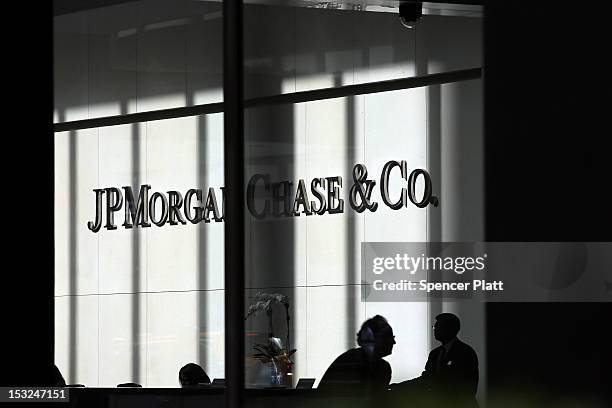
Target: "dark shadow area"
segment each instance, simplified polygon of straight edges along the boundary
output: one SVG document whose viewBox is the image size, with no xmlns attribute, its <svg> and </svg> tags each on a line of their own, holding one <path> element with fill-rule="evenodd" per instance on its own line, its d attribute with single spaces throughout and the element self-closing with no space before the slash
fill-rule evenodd
<svg viewBox="0 0 612 408">
<path fill-rule="evenodd" d="M 21 22 L 27 19 L 29 27 L 36 27 L 37 35 L 16 35 L 15 26 L 4 25 L 6 38 L 13 38 L 5 47 L 6 54 L 19 61 L 20 68 L 14 70 L 10 80 L 5 85 L 4 90 L 7 103 L 4 110 L 8 122 L 12 124 L 13 136 L 5 138 L 2 145 L 7 155 L 2 162 L 3 188 L 15 194 L 27 191 L 28 199 L 13 201 L 9 199 L 3 202 L 3 210 L 8 211 L 15 204 L 18 211 L 5 218 L 3 225 L 5 234 L 3 259 L 7 267 L 3 284 L 3 321 L 11 324 L 5 328 L 3 341 L 4 353 L 1 386 L 19 386 L 49 384 L 53 382 L 54 318 L 54 136 L 52 131 L 53 91 L 51 62 L 53 58 L 52 23 L 52 2 L 46 2 L 33 9 L 32 4 L 16 3 L 7 4 L 6 12 L 13 16 L 20 16 Z"/>
<path fill-rule="evenodd" d="M 574 399 L 578 401 L 612 401 L 609 384 L 610 374 L 609 365 L 612 360 L 612 352 L 602 344 L 606 342 L 600 335 L 600 327 L 612 314 L 612 308 L 609 303 L 489 303 L 487 307 L 488 324 L 487 329 L 487 357 L 489 364 L 488 378 L 490 399 L 512 398 L 519 399 L 549 398 L 551 405 Z"/>
<path fill-rule="evenodd" d="M 567 27 L 558 23 L 575 14 L 576 10 L 551 1 L 530 3 L 528 12 L 516 2 L 498 1 L 487 4 L 485 24 L 485 81 L 486 237 L 488 241 L 555 241 L 578 242 L 608 241 L 612 238 L 609 179 L 612 170 L 603 135 L 609 127 L 607 105 L 598 102 L 601 95 L 609 93 L 608 75 L 597 61 L 602 51 L 602 39 L 607 36 L 607 12 L 595 12 Z M 612 350 L 602 344 L 608 340 L 602 333 L 602 323 L 612 315 L 611 303 L 488 303 L 487 311 L 489 399 L 507 396 L 539 395 L 551 404 L 570 400 L 587 401 L 592 398 L 610 401 L 609 370 Z M 517 30 L 517 16 L 521 26 Z"/>
<path fill-rule="evenodd" d="M 592 14 L 568 29 L 557 23 L 567 17 L 567 10 L 553 2 L 543 2 L 531 5 L 529 13 L 522 13 L 523 7 L 507 0 L 488 5 L 485 23 L 485 57 L 486 139 L 487 237 L 488 241 L 610 241 L 612 219 L 604 204 L 609 202 L 610 189 L 605 188 L 611 170 L 602 130 L 606 116 L 603 105 L 596 102 L 602 73 L 599 64 L 585 64 L 599 54 L 598 39 L 604 36 L 606 23 Z M 516 30 L 516 15 L 521 15 L 521 30 Z"/>
</svg>

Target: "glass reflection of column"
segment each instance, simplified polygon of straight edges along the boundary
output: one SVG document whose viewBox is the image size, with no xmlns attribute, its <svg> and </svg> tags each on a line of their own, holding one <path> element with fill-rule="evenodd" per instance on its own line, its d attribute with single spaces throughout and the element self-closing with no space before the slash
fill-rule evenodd
<svg viewBox="0 0 612 408">
<path fill-rule="evenodd" d="M 245 221 L 247 258 L 245 285 L 247 289 L 245 301 L 247 307 L 254 300 L 250 297 L 258 292 L 283 294 L 289 298 L 291 320 L 288 325 L 291 336 L 291 347 L 296 348 L 300 334 L 296 331 L 297 313 L 297 264 L 305 261 L 299 258 L 299 244 L 300 222 L 305 222 L 305 217 L 277 216 L 270 214 L 260 221 L 248 216 Z M 286 32 L 279 36 L 279 27 L 294 29 L 294 8 L 256 5 L 244 4 L 245 32 L 251 33 L 244 38 L 245 78 L 245 99 L 261 96 L 277 95 L 287 91 L 286 86 L 295 92 L 294 71 L 284 53 L 295 48 L 294 37 Z M 295 106 L 291 104 L 258 107 L 245 110 L 245 143 L 247 178 L 257 173 L 270 175 L 270 183 L 292 181 L 291 189 L 293 192 L 300 176 L 298 167 L 299 160 L 295 152 L 299 143 L 295 126 Z M 267 342 L 268 327 L 266 317 L 247 320 L 245 328 L 250 334 L 245 343 L 245 354 L 247 358 L 253 354 L 252 344 Z M 275 336 L 282 338 L 284 348 L 286 324 L 284 313 L 276 305 L 273 313 Z M 262 385 L 261 364 L 253 361 L 247 368 L 247 385 Z M 253 61 L 266 61 L 263 65 L 252 64 Z M 264 27 L 261 21 L 270 22 Z M 286 77 L 292 78 L 285 82 Z"/>
<path fill-rule="evenodd" d="M 345 202 L 346 225 L 345 230 L 346 253 L 345 256 L 346 262 L 345 269 L 346 291 L 346 348 L 349 349 L 355 347 L 355 335 L 357 331 L 357 307 L 356 303 L 360 301 L 355 295 L 356 285 L 360 282 L 355 280 L 357 266 L 355 260 L 357 239 L 356 218 L 360 216 L 354 213 L 350 207 L 349 203 Z M 357 148 L 356 143 L 357 139 L 355 134 L 356 130 L 355 123 L 356 117 L 355 96 L 350 96 L 345 98 L 345 111 L 344 115 L 345 127 L 345 146 L 346 152 L 345 157 L 345 179 L 343 183 L 343 190 L 348 193 L 352 180 L 352 169 L 354 164 L 356 164 L 356 157 L 355 152 Z M 339 87 L 343 85 L 340 77 L 336 77 L 335 86 Z"/>
<path fill-rule="evenodd" d="M 133 382 L 140 383 L 140 362 L 141 358 L 140 353 L 140 346 L 141 342 L 140 335 L 140 294 L 141 290 L 140 285 L 140 234 L 142 230 L 139 228 L 133 228 L 132 231 L 132 325 L 132 374 Z M 132 131 L 132 139 L 131 143 L 132 155 L 132 173 L 131 178 L 132 192 L 140 191 L 140 126 L 138 122 L 131 125 Z M 121 112 L 125 114 L 126 106 L 122 103 Z"/>
<path fill-rule="evenodd" d="M 197 317 L 196 322 L 198 326 L 196 327 L 197 335 L 197 357 L 198 363 L 206 370 L 208 362 L 207 348 L 207 343 L 209 340 L 209 331 L 207 325 L 207 315 L 208 307 L 207 300 L 208 290 L 207 277 L 208 273 L 207 268 L 207 259 L 208 255 L 207 244 L 207 235 L 206 224 L 201 223 L 198 225 L 197 240 L 197 280 L 196 284 L 197 290 Z M 206 178 L 207 158 L 207 119 L 206 115 L 200 115 L 197 120 L 196 129 L 197 140 L 196 163 L 197 172 L 196 177 L 196 182 L 197 188 L 201 188 L 204 194 L 209 186 L 209 182 Z M 188 92 L 187 106 L 193 105 L 193 92 Z"/>
</svg>

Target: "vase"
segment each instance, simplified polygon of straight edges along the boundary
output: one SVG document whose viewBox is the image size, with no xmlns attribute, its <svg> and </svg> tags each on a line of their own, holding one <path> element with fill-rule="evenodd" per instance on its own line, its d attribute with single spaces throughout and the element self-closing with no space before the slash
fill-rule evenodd
<svg viewBox="0 0 612 408">
<path fill-rule="evenodd" d="M 273 360 L 270 364 L 270 385 L 273 386 L 277 386 L 282 385 L 282 373 L 278 366 Z"/>
</svg>

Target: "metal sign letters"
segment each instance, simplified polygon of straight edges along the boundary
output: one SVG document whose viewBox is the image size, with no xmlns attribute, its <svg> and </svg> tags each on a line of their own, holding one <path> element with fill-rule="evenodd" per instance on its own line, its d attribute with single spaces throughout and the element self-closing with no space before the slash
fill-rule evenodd
<svg viewBox="0 0 612 408">
<path fill-rule="evenodd" d="M 224 187 L 219 187 L 219 199 L 213 187 L 209 187 L 205 193 L 202 189 L 190 189 L 183 195 L 180 191 L 156 192 L 150 194 L 151 184 L 142 184 L 136 198 L 131 185 L 120 188 L 112 187 L 95 189 L 96 211 L 94 220 L 87 223 L 88 229 L 96 233 L 103 227 L 108 230 L 116 230 L 115 215 L 123 209 L 123 227 L 127 229 L 156 226 L 205 223 L 225 221 L 225 200 Z M 304 179 L 300 179 L 294 189 L 292 181 L 272 181 L 268 174 L 255 174 L 248 181 L 246 196 L 247 208 L 253 217 L 260 220 L 270 217 L 289 217 L 344 213 L 345 201 L 341 196 L 344 181 L 340 176 L 313 178 L 309 184 L 309 190 Z M 408 207 L 410 203 L 419 208 L 424 208 L 430 204 L 438 207 L 438 198 L 432 194 L 432 182 L 429 173 L 423 169 L 416 169 L 409 173 L 406 161 L 389 161 L 384 166 L 381 173 L 379 186 L 382 202 L 388 207 L 395 210 Z M 348 196 L 350 207 L 356 212 L 361 213 L 367 210 L 375 213 L 379 203 L 373 200 L 372 194 L 377 183 L 368 177 L 368 170 L 364 164 L 356 164 L 353 168 L 352 176 L 353 180 Z M 399 169 L 399 175 L 406 184 L 397 197 L 391 197 L 389 186 L 392 169 Z M 422 192 L 417 198 L 417 181 L 422 180 Z"/>
</svg>

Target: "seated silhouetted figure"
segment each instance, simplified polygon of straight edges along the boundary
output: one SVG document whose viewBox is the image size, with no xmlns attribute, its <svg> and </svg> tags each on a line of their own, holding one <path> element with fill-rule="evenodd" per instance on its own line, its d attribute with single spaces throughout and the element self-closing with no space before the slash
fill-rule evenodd
<svg viewBox="0 0 612 408">
<path fill-rule="evenodd" d="M 386 390 L 391 378 L 391 369 L 390 364 L 382 358 L 391 354 L 395 342 L 392 328 L 383 316 L 376 315 L 363 323 L 357 335 L 357 342 L 360 347 L 349 350 L 337 357 L 324 374 L 317 389 L 328 391 L 371 392 Z"/>
<path fill-rule="evenodd" d="M 424 371 L 420 377 L 392 386 L 396 390 L 407 390 L 416 393 L 426 394 L 429 400 L 441 402 L 433 405 L 438 406 L 452 406 L 471 407 L 478 406 L 475 399 L 479 377 L 477 356 L 473 348 L 457 338 L 460 327 L 460 322 L 458 317 L 450 313 L 443 313 L 435 317 L 436 321 L 434 325 L 434 337 L 443 344 L 430 352 Z"/>
<path fill-rule="evenodd" d="M 207 375 L 202 367 L 197 364 L 193 363 L 188 363 L 180 369 L 179 374 L 179 381 L 182 387 L 194 387 L 200 384 L 210 384 L 210 379 Z"/>
</svg>

